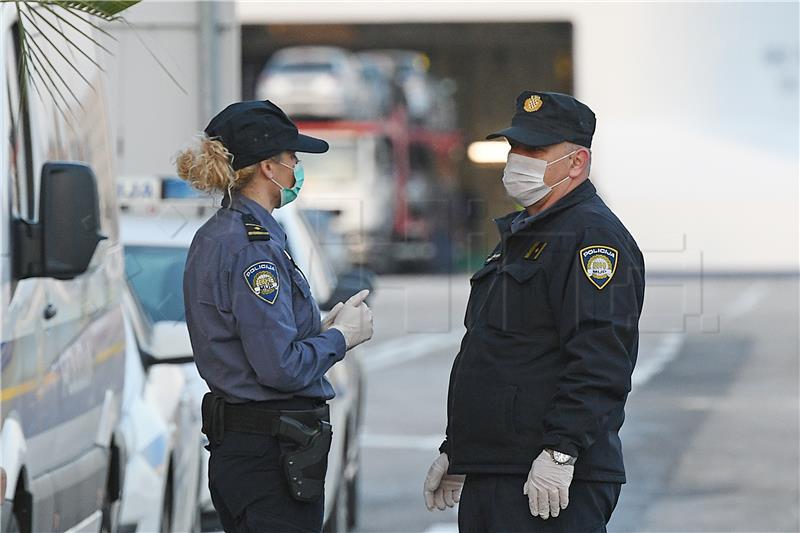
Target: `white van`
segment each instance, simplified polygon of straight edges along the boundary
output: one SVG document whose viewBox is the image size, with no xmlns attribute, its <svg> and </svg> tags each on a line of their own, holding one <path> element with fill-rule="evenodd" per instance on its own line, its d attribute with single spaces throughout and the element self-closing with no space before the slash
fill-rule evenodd
<svg viewBox="0 0 800 533">
<path fill-rule="evenodd" d="M 121 297 L 124 275 L 122 249 L 118 242 L 117 211 L 102 73 L 77 53 L 73 59 L 81 73 L 92 82 L 93 90 L 55 52 L 47 55 L 82 105 L 67 96 L 60 112 L 43 83 L 20 87 L 17 68 L 20 48 L 15 3 L 0 3 L 0 211 L 1 348 L 0 379 L 0 531 L 115 531 L 126 449 L 117 428 L 124 378 L 125 339 Z M 56 46 L 71 55 L 62 35 L 54 32 L 29 34 L 46 52 Z M 75 117 L 68 123 L 62 112 Z M 91 45 L 82 49 L 93 55 Z"/>
</svg>

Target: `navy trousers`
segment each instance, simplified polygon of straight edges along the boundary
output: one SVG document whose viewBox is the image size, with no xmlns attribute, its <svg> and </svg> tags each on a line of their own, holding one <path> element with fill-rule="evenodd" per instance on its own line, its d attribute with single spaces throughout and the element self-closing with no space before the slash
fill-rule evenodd
<svg viewBox="0 0 800 533">
<path fill-rule="evenodd" d="M 280 464 L 280 450 L 278 440 L 273 436 L 226 431 L 221 444 L 207 447 L 211 453 L 209 461 L 209 485 L 212 501 L 226 533 L 308 533 L 321 531 L 324 511 L 324 496 L 313 502 L 300 502 L 290 496 L 288 483 L 284 477 Z"/>
<path fill-rule="evenodd" d="M 523 494 L 523 487 L 528 475 L 468 474 L 465 481 L 458 510 L 459 533 L 605 533 L 607 524 L 619 498 L 621 483 L 593 482 L 574 480 L 569 489 L 569 505 L 555 518 L 551 517 L 546 520 L 531 515 L 527 496 Z"/>
</svg>

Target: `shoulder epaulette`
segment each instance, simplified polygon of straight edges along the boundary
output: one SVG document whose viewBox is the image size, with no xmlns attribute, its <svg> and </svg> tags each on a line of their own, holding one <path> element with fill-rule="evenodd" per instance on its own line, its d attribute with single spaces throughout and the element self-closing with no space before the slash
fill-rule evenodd
<svg viewBox="0 0 800 533">
<path fill-rule="evenodd" d="M 249 241 L 265 241 L 270 240 L 270 234 L 268 230 L 259 224 L 258 220 L 251 214 L 243 213 L 242 216 L 243 223 L 245 227 Z"/>
</svg>

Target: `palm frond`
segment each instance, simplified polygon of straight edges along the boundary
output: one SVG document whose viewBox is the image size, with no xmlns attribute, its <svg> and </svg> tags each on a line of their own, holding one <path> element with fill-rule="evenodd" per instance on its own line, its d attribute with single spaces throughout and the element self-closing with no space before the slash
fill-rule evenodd
<svg viewBox="0 0 800 533">
<path fill-rule="evenodd" d="M 125 24 L 127 24 L 134 33 L 138 40 L 147 51 L 149 54 L 159 66 L 179 89 L 186 95 L 188 95 L 188 91 L 183 87 L 162 62 L 148 44 L 130 23 L 126 20 L 122 19 Z"/>
<path fill-rule="evenodd" d="M 66 1 L 54 0 L 49 3 L 62 7 L 69 10 L 75 10 L 84 12 L 107 21 L 113 21 L 119 18 L 119 14 L 142 0 L 118 1 Z"/>
<path fill-rule="evenodd" d="M 52 78 L 51 73 L 55 75 L 61 83 L 69 92 L 73 99 L 75 99 L 82 108 L 82 104 L 62 75 L 55 67 L 46 53 L 42 49 L 35 39 L 29 42 L 33 45 L 29 50 L 29 56 L 33 61 L 29 62 L 35 71 L 38 65 L 49 79 L 48 91 L 51 87 L 61 96 L 64 103 L 68 105 L 70 103 L 63 96 L 59 89 L 58 83 Z M 82 78 L 88 83 L 88 79 Z"/>
<path fill-rule="evenodd" d="M 67 115 L 75 117 L 70 102 L 76 103 L 83 110 L 82 102 L 50 59 L 57 54 L 91 89 L 95 88 L 84 73 L 76 66 L 76 51 L 98 69 L 103 70 L 101 64 L 86 51 L 87 42 L 107 53 L 112 54 L 91 32 L 96 31 L 114 40 L 113 36 L 92 19 L 107 22 L 124 20 L 120 14 L 142 0 L 113 1 L 0 0 L 0 3 L 14 2 L 18 20 L 20 105 L 26 105 L 27 87 L 33 86 L 38 96 L 42 98 L 39 83 L 45 88 L 55 106 L 68 125 L 73 127 Z M 50 35 L 63 37 L 63 44 L 57 45 Z M 67 35 L 64 25 L 68 26 L 74 35 Z M 50 46 L 46 52 L 42 47 L 45 43 Z M 70 52 L 72 59 L 68 58 L 64 51 Z"/>
<path fill-rule="evenodd" d="M 106 37 L 114 41 L 118 40 L 112 34 L 107 31 L 101 26 L 92 22 L 92 20 L 84 15 L 82 10 L 77 10 L 69 9 L 59 6 L 55 6 L 59 9 L 53 9 L 53 2 L 47 1 L 36 2 L 47 9 L 49 7 L 52 12 L 59 12 L 59 11 L 65 15 L 69 15 L 78 22 L 89 27 L 94 31 L 97 31 L 101 33 Z M 9 1 L 7 0 L 0 0 L 1 1 Z"/>
<path fill-rule="evenodd" d="M 54 9 L 47 3 L 43 3 L 42 6 L 52 14 L 58 21 L 62 22 L 74 30 L 82 36 L 93 43 L 96 46 L 112 56 L 112 52 L 96 39 L 94 37 L 75 25 Z M 86 21 L 80 17 L 77 18 L 85 23 Z M 104 32 L 107 35 L 113 38 L 110 33 Z M 63 35 L 63 30 L 60 31 Z"/>
</svg>

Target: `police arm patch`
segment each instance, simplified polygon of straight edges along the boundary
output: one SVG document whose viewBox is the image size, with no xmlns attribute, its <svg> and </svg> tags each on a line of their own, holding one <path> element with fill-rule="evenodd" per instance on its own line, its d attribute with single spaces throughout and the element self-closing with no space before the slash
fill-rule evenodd
<svg viewBox="0 0 800 533">
<path fill-rule="evenodd" d="M 589 280 L 597 289 L 602 290 L 611 280 L 614 276 L 618 261 L 618 252 L 616 249 L 606 245 L 591 245 L 580 250 L 579 254 L 583 270 Z"/>
<path fill-rule="evenodd" d="M 259 261 L 251 265 L 244 270 L 243 275 L 248 286 L 255 295 L 264 301 L 270 304 L 275 304 L 279 290 L 279 277 L 277 269 L 274 263 L 266 261 Z"/>
</svg>

